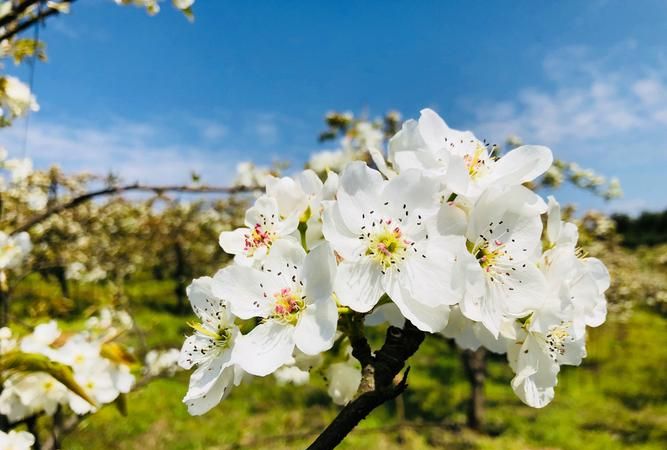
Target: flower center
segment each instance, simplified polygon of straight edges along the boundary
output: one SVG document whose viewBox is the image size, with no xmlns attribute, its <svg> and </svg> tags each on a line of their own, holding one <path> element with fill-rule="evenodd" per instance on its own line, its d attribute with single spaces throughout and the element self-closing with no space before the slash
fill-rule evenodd
<svg viewBox="0 0 667 450">
<path fill-rule="evenodd" d="M 505 249 L 506 244 L 496 239 L 493 243 L 495 245 L 492 249 L 488 240 L 485 239 L 471 250 L 473 254 L 477 259 L 483 270 L 487 273 L 491 273 L 494 267 L 503 256 L 507 255 L 507 251 Z"/>
<path fill-rule="evenodd" d="M 472 154 L 466 154 L 464 157 L 464 161 L 469 172 L 470 177 L 474 179 L 478 178 L 483 172 L 486 167 L 486 158 L 487 156 L 485 148 L 478 144 L 475 150 Z"/>
<path fill-rule="evenodd" d="M 191 322 L 187 324 L 195 330 L 211 339 L 217 347 L 226 348 L 230 346 L 232 334 L 231 329 L 223 326 L 218 327 L 217 331 L 214 331 L 204 326 L 202 323 Z"/>
<path fill-rule="evenodd" d="M 398 261 L 403 260 L 409 244 L 409 241 L 403 237 L 399 226 L 392 229 L 385 227 L 380 231 L 376 232 L 371 238 L 365 254 L 370 257 L 378 263 L 385 269 L 389 268 Z"/>
<path fill-rule="evenodd" d="M 269 230 L 264 230 L 261 224 L 255 224 L 255 225 L 251 232 L 245 235 L 244 250 L 251 257 L 259 247 L 270 247 L 275 236 L 275 233 Z"/>
<path fill-rule="evenodd" d="M 555 325 L 548 330 L 545 341 L 548 348 L 549 356 L 555 361 L 559 355 L 561 356 L 565 355 L 567 342 L 573 342 L 573 339 L 565 326 L 561 325 Z"/>
<path fill-rule="evenodd" d="M 272 317 L 284 323 L 295 325 L 297 323 L 301 313 L 305 308 L 305 296 L 300 296 L 289 288 L 284 288 L 273 295 L 275 301 L 273 309 Z"/>
</svg>

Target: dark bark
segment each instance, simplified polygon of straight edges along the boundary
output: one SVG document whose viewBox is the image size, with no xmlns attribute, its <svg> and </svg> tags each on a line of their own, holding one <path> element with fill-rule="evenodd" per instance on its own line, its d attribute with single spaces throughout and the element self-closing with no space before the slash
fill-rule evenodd
<svg viewBox="0 0 667 450">
<path fill-rule="evenodd" d="M 486 377 L 486 352 L 485 348 L 481 347 L 477 351 L 465 350 L 462 354 L 462 358 L 465 372 L 471 387 L 471 395 L 468 407 L 467 420 L 468 427 L 477 430 L 481 430 L 484 425 L 484 406 L 485 402 L 484 389 L 484 385 Z"/>
<path fill-rule="evenodd" d="M 0 285 L 0 328 L 7 326 L 9 322 L 9 296 L 5 289 Z"/>
<path fill-rule="evenodd" d="M 178 240 L 174 244 L 174 249 L 176 260 L 174 277 L 176 282 L 175 292 L 177 299 L 177 313 L 182 314 L 187 310 L 187 294 L 186 289 L 187 285 L 186 266 L 186 261 L 183 249 L 181 244 Z"/>
<path fill-rule="evenodd" d="M 0 37 L 0 42 L 17 35 L 33 26 L 37 26 L 50 16 L 61 14 L 59 10 L 46 4 L 45 0 L 26 0 L 13 9 L 7 16 L 3 17 L 0 26 L 5 28 L 4 32 Z M 40 3 L 43 3 L 35 16 L 21 17 L 25 12 L 29 6 Z M 71 4 L 76 0 L 62 0 L 60 4 Z"/>
<path fill-rule="evenodd" d="M 398 382 L 394 380 L 403 368 L 407 359 L 415 353 L 425 338 L 424 332 L 418 329 L 408 321 L 402 329 L 393 326 L 388 329 L 384 344 L 379 351 L 372 355 L 367 342 L 361 333 L 355 334 L 350 338 L 353 346 L 353 355 L 362 361 L 362 380 L 357 397 L 345 406 L 336 417 L 308 448 L 312 450 L 327 450 L 335 448 L 357 425 L 361 421 L 376 408 L 404 392 L 407 387 L 408 366 Z"/>
</svg>

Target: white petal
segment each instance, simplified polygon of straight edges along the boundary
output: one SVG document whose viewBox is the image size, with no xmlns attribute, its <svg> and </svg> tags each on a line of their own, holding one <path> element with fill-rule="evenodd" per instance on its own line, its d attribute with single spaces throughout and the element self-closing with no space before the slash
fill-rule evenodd
<svg viewBox="0 0 667 450">
<path fill-rule="evenodd" d="M 220 234 L 219 239 L 219 244 L 226 253 L 235 255 L 244 253 L 245 243 L 245 236 L 249 234 L 250 230 L 247 228 L 239 228 L 232 231 L 225 231 Z"/>
<path fill-rule="evenodd" d="M 364 323 L 368 326 L 375 326 L 387 323 L 392 326 L 402 328 L 405 323 L 405 318 L 395 304 L 390 302 L 376 307 L 372 312 L 365 317 Z"/>
<path fill-rule="evenodd" d="M 595 281 L 601 294 L 609 288 L 610 284 L 610 276 L 608 271 L 605 265 L 601 261 L 596 258 L 585 258 L 583 262 L 587 270 L 591 275 Z"/>
<path fill-rule="evenodd" d="M 445 143 L 444 138 L 450 134 L 450 129 L 442 118 L 434 111 L 428 108 L 420 110 L 419 127 L 419 131 L 424 141 L 429 148 L 436 149 L 444 147 Z"/>
<path fill-rule="evenodd" d="M 210 277 L 201 277 L 194 280 L 186 289 L 186 293 L 191 304 L 193 310 L 203 323 L 213 329 L 217 329 L 221 323 L 225 324 L 233 322 L 233 318 L 229 309 L 227 302 L 217 297 L 213 292 L 213 285 L 218 282 Z"/>
<path fill-rule="evenodd" d="M 273 229 L 270 225 L 271 221 L 276 222 L 280 219 L 280 215 L 277 200 L 267 195 L 263 195 L 256 200 L 254 205 L 246 211 L 245 220 L 246 227 L 252 228 L 258 223 L 266 228 Z"/>
<path fill-rule="evenodd" d="M 346 225 L 342 217 L 342 212 L 338 203 L 333 202 L 326 205 L 323 215 L 323 219 L 322 232 L 327 241 L 331 243 L 333 249 L 346 260 L 355 261 L 359 259 L 359 254 L 363 253 L 364 249 L 359 239 L 359 233 L 353 234 Z"/>
<path fill-rule="evenodd" d="M 394 177 L 397 175 L 396 172 L 388 167 L 383 155 L 381 151 L 374 147 L 368 148 L 368 150 L 374 163 L 377 168 L 385 177 L 389 179 Z"/>
<path fill-rule="evenodd" d="M 348 262 L 344 261 L 339 264 L 334 286 L 334 290 L 341 304 L 359 312 L 369 312 L 382 296 L 383 292 L 381 281 L 382 274 L 379 264 L 365 257 L 356 262 Z"/>
<path fill-rule="evenodd" d="M 474 332 L 473 327 L 474 322 L 468 319 L 463 315 L 458 307 L 454 307 L 451 311 L 447 325 L 441 332 L 442 335 L 446 337 L 455 339 L 456 344 L 463 349 L 473 350 L 474 351 L 478 349 L 481 344 Z"/>
<path fill-rule="evenodd" d="M 434 215 L 439 207 L 439 202 L 437 196 L 440 185 L 436 179 L 423 176 L 422 172 L 417 170 L 408 170 L 393 178 L 386 185 L 381 196 L 382 202 L 390 213 L 390 217 L 402 218 L 402 228 L 408 228 L 418 223 L 423 223 L 423 218 L 419 219 L 415 210 L 419 210 L 422 215 Z M 412 216 L 407 214 L 412 213 Z"/>
<path fill-rule="evenodd" d="M 329 244 L 323 243 L 312 249 L 305 259 L 303 270 L 303 279 L 305 283 L 305 291 L 307 296 L 311 299 L 329 299 L 332 293 L 336 272 L 336 260 Z"/>
<path fill-rule="evenodd" d="M 545 172 L 551 165 L 553 161 L 553 156 L 551 150 L 545 146 L 525 145 L 512 150 L 503 156 L 493 167 L 492 172 L 489 176 L 494 184 L 520 184 L 533 180 Z"/>
<path fill-rule="evenodd" d="M 561 232 L 561 217 L 560 206 L 553 196 L 548 196 L 548 215 L 546 231 L 548 240 L 552 243 L 556 243 Z"/>
<path fill-rule="evenodd" d="M 249 267 L 233 265 L 220 270 L 213 278 L 217 281 L 212 285 L 214 295 L 219 298 L 223 298 L 228 300 L 233 313 L 240 318 L 247 319 L 254 317 L 267 317 L 272 307 L 271 295 L 281 288 L 276 277 L 271 274 Z"/>
<path fill-rule="evenodd" d="M 444 236 L 451 235 L 465 235 L 467 224 L 467 217 L 466 212 L 455 204 L 445 203 L 441 207 L 433 223 L 434 227 L 430 230 L 431 234 L 437 233 Z"/>
<path fill-rule="evenodd" d="M 264 259 L 263 264 L 264 268 L 276 272 L 281 271 L 287 264 L 298 267 L 302 265 L 306 256 L 306 253 L 302 246 L 294 240 L 288 239 L 284 239 L 275 242 L 268 256 Z"/>
<path fill-rule="evenodd" d="M 299 350 L 308 355 L 314 355 L 326 351 L 332 347 L 336 330 L 338 315 L 336 304 L 331 297 L 311 304 L 307 307 L 295 328 L 294 335 L 294 341 Z"/>
<path fill-rule="evenodd" d="M 429 307 L 415 300 L 409 291 L 401 286 L 400 281 L 393 273 L 388 273 L 383 279 L 383 284 L 389 296 L 398 307 L 405 318 L 409 320 L 418 328 L 423 331 L 432 332 L 437 332 L 442 330 L 447 324 L 449 313 L 449 306 L 445 306 Z"/>
<path fill-rule="evenodd" d="M 339 189 L 337 195 L 337 200 L 342 213 L 342 219 L 351 232 L 355 233 L 359 233 L 363 224 L 362 214 L 366 214 L 371 210 L 375 210 L 378 203 L 378 195 L 384 183 L 383 177 L 378 171 L 371 169 L 363 162 L 351 162 L 345 169 L 340 178 Z"/>
<path fill-rule="evenodd" d="M 464 286 L 463 282 L 460 278 L 461 272 L 457 259 L 458 254 L 467 253 L 465 247 L 465 238 L 461 236 L 436 236 L 414 247 L 417 252 L 409 250 L 401 270 L 396 275 L 405 289 L 411 293 L 414 299 L 427 306 L 434 307 L 442 305 L 452 305 L 458 303 L 462 298 Z"/>
<path fill-rule="evenodd" d="M 269 320 L 254 328 L 251 332 L 238 338 L 234 351 L 235 358 L 244 370 L 254 375 L 265 376 L 271 373 L 284 364 L 291 360 L 294 347 L 294 327 L 290 325 L 285 325 L 273 320 Z"/>
<path fill-rule="evenodd" d="M 234 380 L 234 367 L 227 367 L 217 379 L 206 393 L 196 395 L 189 390 L 182 402 L 187 405 L 189 413 L 194 416 L 202 415 L 207 412 L 219 403 L 223 398 L 227 396 L 230 391 L 231 386 Z"/>
<path fill-rule="evenodd" d="M 276 200 L 280 216 L 285 217 L 292 215 L 300 216 L 306 209 L 308 205 L 308 200 L 300 185 L 293 179 L 289 177 L 275 178 L 277 177 L 269 177 L 266 184 L 266 191 L 269 196 Z"/>
<path fill-rule="evenodd" d="M 191 374 L 190 385 L 188 393 L 193 396 L 200 396 L 206 394 L 216 382 L 225 368 L 233 364 L 234 351 L 231 349 L 226 349 L 218 355 L 213 356 L 203 363 Z"/>
</svg>

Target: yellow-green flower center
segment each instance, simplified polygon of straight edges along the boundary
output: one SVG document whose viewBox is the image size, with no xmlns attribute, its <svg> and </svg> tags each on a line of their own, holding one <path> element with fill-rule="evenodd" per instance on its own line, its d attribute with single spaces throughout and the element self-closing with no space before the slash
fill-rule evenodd
<svg viewBox="0 0 667 450">
<path fill-rule="evenodd" d="M 478 144 L 476 150 L 471 154 L 466 154 L 464 157 L 464 161 L 469 172 L 470 177 L 474 179 L 480 176 L 483 172 L 486 166 L 486 149 L 482 146 Z"/>
<path fill-rule="evenodd" d="M 403 238 L 401 231 L 398 227 L 391 229 L 384 227 L 382 230 L 372 235 L 365 254 L 370 257 L 385 269 L 389 268 L 398 261 L 403 259 L 408 246 L 408 241 Z"/>
<path fill-rule="evenodd" d="M 231 343 L 231 339 L 232 335 L 230 328 L 220 326 L 216 332 L 204 326 L 202 323 L 191 322 L 187 324 L 195 330 L 203 335 L 208 337 L 215 342 L 216 346 L 224 348 L 228 347 Z"/>
</svg>

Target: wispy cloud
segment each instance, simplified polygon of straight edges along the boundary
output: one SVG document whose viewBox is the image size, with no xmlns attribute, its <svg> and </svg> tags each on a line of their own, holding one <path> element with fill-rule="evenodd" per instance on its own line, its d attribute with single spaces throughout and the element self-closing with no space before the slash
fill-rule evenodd
<svg viewBox="0 0 667 450">
<path fill-rule="evenodd" d="M 658 168 L 667 163 L 667 79 L 662 62 L 658 58 L 651 64 L 619 64 L 619 61 L 629 61 L 636 45 L 632 40 L 619 44 L 604 55 L 596 54 L 588 47 L 578 46 L 561 49 L 546 57 L 543 63 L 545 83 L 525 87 L 512 96 L 492 102 L 478 102 L 472 111 L 474 129 L 482 136 L 501 142 L 511 133 L 518 135 L 526 142 L 550 145 L 556 156 L 590 166 L 606 175 L 620 177 L 626 193 L 626 199 L 606 204 L 588 200 L 581 193 L 573 194 L 569 201 L 588 203 L 607 210 L 620 210 L 634 213 L 642 209 L 658 209 L 667 207 L 667 199 L 657 186 L 664 186 L 664 174 Z"/>
<path fill-rule="evenodd" d="M 249 112 L 235 116 L 221 113 L 205 117 L 182 115 L 172 117 L 168 112 L 154 120 L 132 121 L 120 117 L 98 118 L 94 121 L 66 119 L 61 120 L 45 119 L 38 113 L 31 117 L 28 139 L 27 155 L 35 161 L 36 166 L 44 168 L 56 163 L 68 172 L 86 171 L 98 174 L 114 173 L 127 181 L 170 183 L 187 182 L 192 171 L 200 174 L 207 183 L 226 184 L 233 179 L 238 161 L 252 160 L 260 164 L 270 164 L 272 160 L 284 160 L 286 149 L 300 148 L 298 143 L 283 140 L 283 128 L 298 127 L 293 119 L 280 117 L 274 114 Z M 17 123 L 12 127 L 0 131 L 0 146 L 4 146 L 12 156 L 20 156 L 24 135 L 24 123 Z"/>
<path fill-rule="evenodd" d="M 611 68 L 606 57 L 594 59 L 585 47 L 574 47 L 557 52 L 544 60 L 545 77 L 551 80 L 551 85 L 542 88 L 528 87 L 521 90 L 514 99 L 486 104 L 476 110 L 477 129 L 496 139 L 502 139 L 510 131 L 528 140 L 554 145 L 567 141 L 592 141 L 622 137 L 630 133 L 657 131 L 667 124 L 667 81 L 658 70 L 634 70 L 616 66 Z"/>
<path fill-rule="evenodd" d="M 169 142 L 170 130 L 154 124 L 118 121 L 102 126 L 86 123 L 62 122 L 54 123 L 33 121 L 29 135 L 28 154 L 40 168 L 56 163 L 68 171 L 87 171 L 100 174 L 112 172 L 129 181 L 162 182 L 186 182 L 191 171 L 199 172 L 210 182 L 221 183 L 231 181 L 236 163 L 243 152 L 233 148 L 202 146 Z M 23 136 L 22 127 L 18 126 L 3 131 L 0 135 L 0 143 L 12 153 L 17 154 L 15 150 L 21 147 Z M 220 132 L 205 128 L 203 132 L 204 138 Z"/>
</svg>

